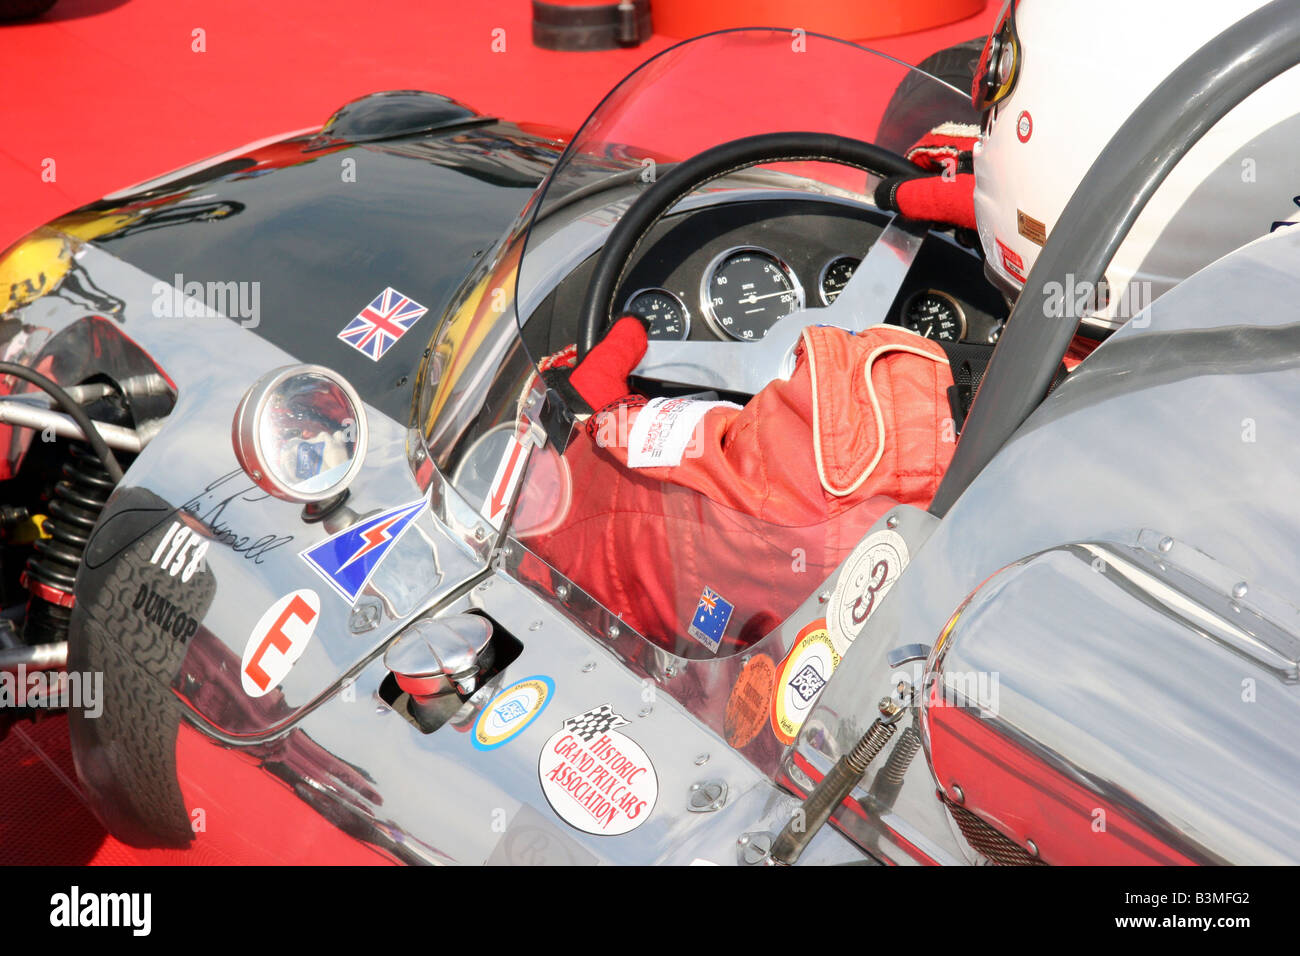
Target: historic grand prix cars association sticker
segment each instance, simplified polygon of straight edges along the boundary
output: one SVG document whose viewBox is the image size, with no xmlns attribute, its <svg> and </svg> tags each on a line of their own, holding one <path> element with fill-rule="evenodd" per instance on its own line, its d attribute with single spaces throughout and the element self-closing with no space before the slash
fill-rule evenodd
<svg viewBox="0 0 1300 956">
<path fill-rule="evenodd" d="M 840 656 L 831 643 L 825 619 L 818 619 L 800 631 L 791 650 L 777 670 L 771 705 L 771 725 L 778 739 L 785 744 L 792 743 L 803 723 L 840 661 Z"/>
<path fill-rule="evenodd" d="M 870 535 L 859 543 L 843 566 L 832 593 L 828 618 L 829 631 L 836 652 L 843 656 L 864 627 L 869 617 L 879 605 L 909 561 L 909 552 L 905 539 L 894 530 L 884 529 Z"/>
<path fill-rule="evenodd" d="M 261 617 L 250 633 L 241 662 L 241 685 L 249 697 L 261 697 L 279 685 L 305 650 L 313 634 L 320 612 L 320 598 L 313 589 L 299 589 L 277 600 Z"/>
<path fill-rule="evenodd" d="M 554 684 L 550 677 L 537 675 L 516 682 L 497 694 L 479 716 L 474 726 L 472 741 L 474 747 L 480 750 L 492 750 L 504 744 L 531 724 L 543 711 L 554 695 Z"/>
<path fill-rule="evenodd" d="M 655 770 L 648 756 L 637 743 L 616 730 L 629 722 L 606 704 L 585 713 L 566 719 L 561 728 L 546 741 L 539 756 L 539 773 L 542 789 L 553 810 L 568 824 L 584 832 L 602 836 L 624 834 L 638 827 L 649 817 L 657 801 L 658 783 Z"/>
</svg>

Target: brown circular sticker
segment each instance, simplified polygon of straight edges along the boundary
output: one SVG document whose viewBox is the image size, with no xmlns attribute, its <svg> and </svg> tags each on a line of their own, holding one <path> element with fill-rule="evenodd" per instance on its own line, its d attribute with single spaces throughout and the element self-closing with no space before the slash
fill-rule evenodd
<svg viewBox="0 0 1300 956">
<path fill-rule="evenodd" d="M 748 661 L 741 672 L 727 702 L 724 719 L 725 740 L 734 748 L 739 750 L 749 744 L 762 728 L 766 721 L 775 674 L 775 665 L 772 658 L 764 654 L 758 654 Z"/>
</svg>

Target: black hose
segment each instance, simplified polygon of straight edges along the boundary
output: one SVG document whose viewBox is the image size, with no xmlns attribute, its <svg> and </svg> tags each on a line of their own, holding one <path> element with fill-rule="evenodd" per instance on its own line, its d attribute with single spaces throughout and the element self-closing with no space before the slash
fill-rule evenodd
<svg viewBox="0 0 1300 956">
<path fill-rule="evenodd" d="M 85 411 L 68 393 L 52 380 L 23 365 L 7 362 L 0 362 L 0 375 L 9 375 L 26 381 L 47 393 L 74 421 L 81 429 L 87 442 L 96 454 L 115 483 L 120 482 L 124 474 L 113 453 Z"/>
</svg>

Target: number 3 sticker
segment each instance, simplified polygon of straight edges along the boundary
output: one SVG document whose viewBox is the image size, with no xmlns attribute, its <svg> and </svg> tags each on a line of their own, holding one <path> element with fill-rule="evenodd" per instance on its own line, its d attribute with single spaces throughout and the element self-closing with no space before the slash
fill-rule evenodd
<svg viewBox="0 0 1300 956">
<path fill-rule="evenodd" d="M 843 656 L 856 638 L 908 563 L 909 553 L 905 539 L 895 531 L 883 530 L 869 536 L 858 545 L 843 566 L 833 592 L 827 627 L 836 652 Z"/>
</svg>

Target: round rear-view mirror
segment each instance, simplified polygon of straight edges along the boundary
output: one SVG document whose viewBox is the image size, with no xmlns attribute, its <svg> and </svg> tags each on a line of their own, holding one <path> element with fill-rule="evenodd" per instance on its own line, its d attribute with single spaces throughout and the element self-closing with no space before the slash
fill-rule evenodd
<svg viewBox="0 0 1300 956">
<path fill-rule="evenodd" d="M 271 370 L 248 389 L 235 411 L 231 437 L 238 463 L 259 487 L 278 498 L 303 503 L 319 502 L 340 495 L 357 475 L 363 463 L 367 439 L 365 412 L 358 394 L 347 381 L 327 367 L 298 364 Z"/>
</svg>

